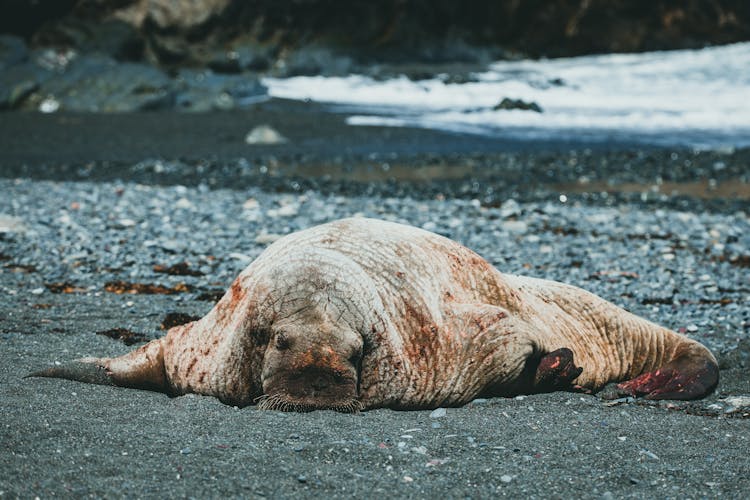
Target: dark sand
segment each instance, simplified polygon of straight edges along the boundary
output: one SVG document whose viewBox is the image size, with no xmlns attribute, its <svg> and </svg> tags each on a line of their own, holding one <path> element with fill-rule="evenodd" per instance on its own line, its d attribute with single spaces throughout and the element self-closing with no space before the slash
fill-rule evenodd
<svg viewBox="0 0 750 500">
<path fill-rule="evenodd" d="M 745 198 L 717 193 L 709 197 L 653 191 L 661 174 L 677 184 L 732 180 L 743 190 L 747 184 L 747 152 L 702 153 L 646 149 L 629 145 L 544 145 L 545 153 L 523 144 L 413 130 L 345 127 L 338 116 L 284 107 L 258 114 L 76 116 L 0 114 L 0 214 L 17 217 L 24 228 L 0 235 L 0 497 L 170 497 L 269 496 L 530 497 L 745 498 L 750 490 L 750 409 L 732 405 L 732 397 L 750 397 L 747 258 Z M 281 233 L 354 212 L 400 219 L 417 224 L 457 220 L 451 236 L 472 246 L 504 270 L 563 280 L 585 287 L 631 309 L 707 343 L 722 361 L 722 381 L 716 395 L 692 404 L 607 403 L 593 396 L 559 393 L 476 402 L 433 419 L 429 411 L 399 412 L 383 409 L 348 416 L 327 411 L 297 414 L 231 408 L 205 396 L 167 397 L 162 394 L 54 380 L 21 378 L 31 371 L 85 355 L 118 355 L 132 348 L 94 332 L 121 326 L 151 337 L 164 334 L 158 327 L 168 310 L 201 316 L 212 306 L 199 293 L 225 288 L 246 262 L 226 254 L 241 251 L 252 259 L 265 245 L 256 235 L 271 229 Z M 195 287 L 193 293 L 178 295 L 117 295 L 103 291 L 104 282 L 115 279 L 173 284 L 185 280 Z M 275 124 L 292 144 L 252 149 L 241 141 L 245 133 L 258 122 Z M 569 194 L 568 204 L 558 209 L 559 184 L 583 178 L 629 182 L 642 187 L 619 195 L 616 182 Z M 249 198 L 276 208 L 302 202 L 298 215 L 245 221 L 242 203 Z M 201 277 L 169 277 L 152 272 L 152 265 L 182 261 L 203 262 Z M 195 235 L 197 248 L 170 245 L 154 250 L 144 242 L 164 237 L 164 214 L 182 237 Z M 381 180 L 383 162 L 401 166 L 405 180 Z M 68 281 L 84 291 L 52 294 L 43 284 Z M 234 223 L 241 212 L 244 230 L 210 233 L 211 226 Z M 331 165 L 328 176 L 309 181 L 303 169 Z M 411 176 L 409 167 L 443 179 L 429 182 Z M 637 266 L 638 278 L 601 272 L 610 269 L 628 271 Z M 140 205 L 151 225 L 132 227 L 128 220 L 140 221 Z M 520 202 L 517 214 L 501 203 L 511 196 Z M 197 201 L 192 213 L 178 206 L 181 198 Z M 692 285 L 705 276 L 716 285 L 694 290 Z M 150 212 L 153 200 L 163 200 L 158 217 Z M 684 239 L 678 223 L 697 228 Z M 167 168 L 152 169 L 158 156 Z M 263 162 L 275 175 L 258 170 Z M 93 240 L 76 243 L 79 233 Z M 490 228 L 503 238 L 494 243 Z"/>
</svg>

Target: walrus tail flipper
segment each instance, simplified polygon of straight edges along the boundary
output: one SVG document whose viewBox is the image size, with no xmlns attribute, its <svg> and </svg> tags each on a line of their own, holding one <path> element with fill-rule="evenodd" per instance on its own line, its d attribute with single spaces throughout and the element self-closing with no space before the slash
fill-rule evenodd
<svg viewBox="0 0 750 500">
<path fill-rule="evenodd" d="M 656 400 L 663 399 L 683 400 L 700 399 L 714 391 L 719 382 L 719 370 L 715 358 L 706 348 L 696 342 L 686 339 L 685 344 L 678 349 L 670 361 L 655 370 L 644 373 L 632 379 L 607 388 L 600 394 L 606 399 L 612 399 L 623 396 L 643 397 Z"/>
<path fill-rule="evenodd" d="M 85 358 L 30 374 L 25 377 L 38 377 L 61 378 L 95 384 L 145 389 L 166 392 L 168 388 L 165 372 L 161 338 L 148 343 L 129 353 L 116 358 Z"/>
</svg>

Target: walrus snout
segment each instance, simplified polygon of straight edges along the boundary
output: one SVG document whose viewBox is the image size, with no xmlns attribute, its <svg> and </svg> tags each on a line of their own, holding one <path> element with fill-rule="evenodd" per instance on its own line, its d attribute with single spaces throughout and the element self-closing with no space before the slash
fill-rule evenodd
<svg viewBox="0 0 750 500">
<path fill-rule="evenodd" d="M 291 395 L 298 397 L 314 396 L 333 397 L 343 393 L 351 393 L 356 390 L 356 378 L 352 374 L 347 371 L 336 368 L 320 367 L 310 367 L 299 372 L 292 372 L 286 379 L 286 384 L 285 389 Z"/>
<path fill-rule="evenodd" d="M 265 396 L 259 402 L 259 408 L 287 411 L 309 411 L 317 409 L 330 409 L 346 412 L 358 411 L 360 407 L 357 397 L 357 374 L 354 367 L 315 365 L 311 365 L 300 369 L 288 367 L 279 370 L 262 382 Z"/>
</svg>

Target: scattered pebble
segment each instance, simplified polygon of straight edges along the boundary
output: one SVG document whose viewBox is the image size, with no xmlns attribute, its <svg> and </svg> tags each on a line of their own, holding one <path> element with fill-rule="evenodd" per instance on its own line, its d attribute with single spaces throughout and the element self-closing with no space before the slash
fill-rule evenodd
<svg viewBox="0 0 750 500">
<path fill-rule="evenodd" d="M 26 229 L 21 218 L 0 213 L 0 234 L 5 233 L 21 233 L 26 231 Z"/>
<path fill-rule="evenodd" d="M 245 137 L 245 143 L 251 145 L 271 145 L 287 143 L 289 140 L 275 129 L 269 125 L 264 125 L 255 126 L 251 131 L 249 131 Z"/>
<path fill-rule="evenodd" d="M 447 412 L 445 408 L 437 408 L 430 413 L 430 418 L 441 418 L 446 416 Z"/>
<path fill-rule="evenodd" d="M 272 233 L 265 233 L 265 232 L 257 235 L 255 239 L 255 243 L 262 245 L 268 245 L 273 243 L 282 237 L 283 235 Z"/>
</svg>

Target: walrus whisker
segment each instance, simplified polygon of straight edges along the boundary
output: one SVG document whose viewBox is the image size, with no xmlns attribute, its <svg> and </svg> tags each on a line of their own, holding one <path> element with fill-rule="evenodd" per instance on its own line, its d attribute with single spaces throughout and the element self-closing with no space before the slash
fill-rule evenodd
<svg viewBox="0 0 750 500">
<path fill-rule="evenodd" d="M 357 413 L 362 410 L 363 406 L 361 402 L 357 399 L 351 399 L 339 402 L 329 405 L 318 405 L 296 401 L 290 396 L 279 393 L 273 393 L 260 395 L 254 399 L 258 409 L 263 410 L 304 413 L 316 410 L 331 410 L 343 413 Z"/>
</svg>

